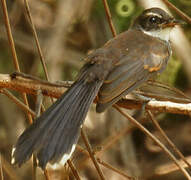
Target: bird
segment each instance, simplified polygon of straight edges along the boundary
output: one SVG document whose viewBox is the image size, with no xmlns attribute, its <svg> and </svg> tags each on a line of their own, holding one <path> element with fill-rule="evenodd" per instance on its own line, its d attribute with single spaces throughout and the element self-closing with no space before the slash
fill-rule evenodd
<svg viewBox="0 0 191 180">
<path fill-rule="evenodd" d="M 174 18 L 161 8 L 155 7 L 145 10 L 135 19 L 128 30 L 121 33 L 107 42 L 101 47 L 89 53 L 85 59 L 85 63 L 79 72 L 76 80 L 66 92 L 25 130 L 18 139 L 12 150 L 12 158 L 11 163 L 20 166 L 28 160 L 33 154 L 37 158 L 38 166 L 44 170 L 48 163 L 52 165 L 61 163 L 65 164 L 74 151 L 80 135 L 80 131 L 89 108 L 95 98 L 97 99 L 96 110 L 99 114 L 114 104 L 126 95 L 139 87 L 148 80 L 160 73 L 164 70 L 171 55 L 170 32 L 175 26 L 180 24 L 180 21 Z"/>
</svg>

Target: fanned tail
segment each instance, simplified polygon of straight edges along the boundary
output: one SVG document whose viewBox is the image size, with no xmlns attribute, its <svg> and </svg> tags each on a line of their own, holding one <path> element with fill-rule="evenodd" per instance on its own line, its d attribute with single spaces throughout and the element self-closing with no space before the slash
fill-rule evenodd
<svg viewBox="0 0 191 180">
<path fill-rule="evenodd" d="M 82 79 L 74 83 L 70 89 L 60 98 L 51 106 L 31 125 L 27 128 L 19 138 L 12 152 L 12 163 L 15 164 L 21 165 L 30 158 L 32 154 L 35 154 L 38 160 L 38 164 L 41 168 L 45 168 L 48 162 L 54 163 L 60 161 L 62 157 L 62 162 L 66 162 L 70 157 L 75 148 L 79 135 L 80 127 L 82 124 L 88 111 L 89 107 L 93 101 L 102 83 L 101 81 L 96 81 L 89 83 L 83 80 L 83 77 Z"/>
</svg>

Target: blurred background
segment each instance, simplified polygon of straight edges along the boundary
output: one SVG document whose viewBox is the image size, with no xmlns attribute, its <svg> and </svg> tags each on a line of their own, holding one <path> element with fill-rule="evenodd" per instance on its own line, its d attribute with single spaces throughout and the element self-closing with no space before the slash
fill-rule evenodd
<svg viewBox="0 0 191 180">
<path fill-rule="evenodd" d="M 82 66 L 85 58 L 88 52 L 101 46 L 108 40 L 112 38 L 112 34 L 107 21 L 102 0 L 28 0 L 32 16 L 38 35 L 40 44 L 44 54 L 51 82 L 63 80 L 74 80 L 79 70 Z M 132 127 L 130 123 L 120 114 L 111 108 L 107 112 L 100 114 L 95 114 L 95 105 L 92 105 L 85 122 L 85 128 L 92 146 L 97 153 L 96 157 L 127 174 L 138 179 L 154 180 L 181 180 L 185 179 L 181 172 L 176 170 L 165 173 L 163 169 L 170 166 L 172 162 L 160 148 L 139 130 Z M 20 168 L 14 167 L 10 164 L 10 159 L 11 149 L 18 137 L 28 125 L 27 115 L 9 99 L 1 93 L 0 98 L 0 150 L 4 179 L 9 180 L 9 179 L 28 180 L 32 179 L 32 166 L 31 160 Z M 23 0 L 7 0 L 9 16 L 14 38 L 21 71 L 40 78 L 45 79 L 44 72 L 39 57 L 32 32 L 31 27 L 24 5 Z M 187 24 L 180 28 L 176 28 L 172 34 L 171 40 L 173 44 L 173 55 L 166 70 L 159 79 L 164 82 L 181 90 L 187 95 L 191 97 L 191 25 Z M 191 154 L 191 120 L 189 116 L 177 115 L 162 113 L 154 115 L 169 137 L 176 145 L 181 152 L 188 158 Z M 113 22 L 116 29 L 117 33 L 127 30 L 132 20 L 146 8 L 156 6 L 166 8 L 161 1 L 145 0 L 108 0 Z M 0 5 L 0 74 L 9 74 L 15 71 L 4 25 L 2 7 Z M 99 178 L 91 160 L 83 153 L 77 149 L 74 154 L 72 160 L 82 179 L 86 179 L 95 180 Z M 56 170 L 49 170 L 50 179 L 75 179 L 67 166 Z M 174 5 L 188 15 L 191 16 L 191 0 L 170 0 Z M 131 110 L 129 113 L 140 121 L 145 120 L 144 125 L 155 135 L 160 138 L 160 135 L 148 120 L 146 116 L 139 116 L 139 111 Z M 100 166 L 106 179 L 114 180 L 127 179 L 118 173 L 101 165 Z M 35 97 L 28 95 L 30 106 L 33 110 L 35 107 Z M 37 172 L 37 179 L 45 179 L 42 171 L 38 167 Z M 50 104 L 50 98 L 45 98 L 44 103 L 47 108 Z M 20 93 L 12 91 L 13 94 L 22 100 Z M 181 19 L 172 10 L 171 12 L 176 18 Z M 79 144 L 84 147 L 83 141 L 80 139 Z M 168 148 L 168 144 L 165 141 L 161 140 Z"/>
</svg>

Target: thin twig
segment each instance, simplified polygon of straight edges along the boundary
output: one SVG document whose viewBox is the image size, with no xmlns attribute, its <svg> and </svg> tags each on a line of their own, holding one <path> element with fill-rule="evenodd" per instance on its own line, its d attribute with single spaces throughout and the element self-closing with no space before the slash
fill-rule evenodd
<svg viewBox="0 0 191 180">
<path fill-rule="evenodd" d="M 129 125 L 128 123 L 128 125 L 124 127 L 117 132 L 114 133 L 108 137 L 105 141 L 105 143 L 100 144 L 102 145 L 97 145 L 102 147 L 101 150 L 96 153 L 96 155 L 99 155 L 106 151 L 107 149 L 111 148 L 111 146 L 115 144 L 121 137 L 126 135 L 133 131 L 133 130 L 137 128 L 133 125 Z M 145 121 L 141 121 L 142 124 Z"/>
<path fill-rule="evenodd" d="M 135 126 L 131 126 L 130 128 L 129 124 L 127 127 L 125 127 L 118 132 L 116 132 L 108 137 L 105 141 L 105 142 L 98 145 L 97 146 L 97 147 L 101 147 L 100 150 L 101 151 L 95 151 L 95 155 L 100 157 L 101 155 L 113 145 L 123 136 L 129 133 L 135 128 L 136 128 Z M 90 157 L 88 152 L 80 146 L 78 144 L 77 149 L 85 155 L 87 156 L 85 157 L 81 160 L 79 164 L 82 168 L 88 159 L 89 160 Z"/>
<path fill-rule="evenodd" d="M 81 132 L 81 136 L 83 139 L 84 143 L 86 146 L 87 150 L 89 153 L 91 159 L 94 164 L 95 167 L 98 173 L 101 180 L 105 180 L 105 178 L 103 174 L 101 169 L 100 168 L 96 159 L 94 156 L 93 151 L 90 144 L 85 132 L 82 127 Z"/>
<path fill-rule="evenodd" d="M 10 178 L 12 180 L 21 180 L 22 179 L 17 173 L 15 170 L 16 169 L 12 166 L 10 164 L 3 156 L 1 153 L 1 160 L 3 165 L 3 169 L 6 175 L 7 174 Z"/>
<path fill-rule="evenodd" d="M 164 138 L 173 149 L 188 166 L 191 170 L 191 165 L 186 159 L 184 156 L 175 145 L 168 137 L 161 127 L 160 126 L 156 119 L 154 117 L 152 113 L 148 110 L 147 112 L 149 116 L 149 118 L 150 118 L 152 122 L 159 131 Z"/>
<path fill-rule="evenodd" d="M 181 17 L 190 24 L 191 24 L 191 18 L 180 10 L 170 2 L 167 0 L 162 0 L 168 7 L 172 9 Z"/>
<path fill-rule="evenodd" d="M 50 80 L 48 73 L 46 62 L 43 54 L 42 51 L 38 38 L 38 37 L 35 26 L 34 25 L 32 17 L 30 12 L 30 8 L 27 0 L 24 0 L 24 2 L 27 14 L 29 18 L 30 24 L 31 22 L 32 32 L 35 39 L 35 41 L 40 58 L 41 62 L 41 63 L 43 67 L 44 73 L 45 71 L 45 76 L 47 81 L 51 81 Z M 50 98 L 52 103 L 54 102 L 53 98 L 52 97 Z"/>
<path fill-rule="evenodd" d="M 44 173 L 44 175 L 46 180 L 50 180 L 49 175 L 47 170 L 45 168 Z"/>
<path fill-rule="evenodd" d="M 110 148 L 111 148 L 112 144 L 113 145 L 123 136 L 130 133 L 134 128 L 135 130 L 135 127 L 133 126 L 129 126 L 129 125 L 121 129 L 120 130 L 119 132 L 115 132 L 115 134 L 113 134 L 106 139 L 105 142 L 106 143 L 103 143 L 100 145 L 97 146 L 101 146 L 101 151 L 99 151 L 95 154 L 98 155 L 100 155 L 101 154 Z"/>
<path fill-rule="evenodd" d="M 0 152 L 0 170 L 1 176 L 1 180 L 4 180 L 3 169 L 2 159 L 1 156 L 2 156 Z"/>
<path fill-rule="evenodd" d="M 1 0 L 3 10 L 4 18 L 7 34 L 8 40 L 11 50 L 12 56 L 13 56 L 13 60 L 15 68 L 19 73 L 20 71 L 20 69 L 17 56 L 14 42 L 12 35 L 11 28 L 8 15 L 7 7 L 6 2 L 5 0 Z M 22 93 L 23 98 L 26 105 L 29 106 L 26 94 L 24 93 Z M 30 123 L 32 123 L 32 117 L 28 112 L 27 114 L 29 122 Z"/>
<path fill-rule="evenodd" d="M 32 167 L 32 180 L 36 180 L 36 175 L 37 167 L 37 163 L 35 155 L 32 155 L 32 164 L 33 162 Z"/>
<path fill-rule="evenodd" d="M 98 158 L 97 159 L 98 163 L 99 163 L 105 167 L 117 173 L 126 178 L 130 180 L 135 180 L 135 178 L 131 177 L 125 173 L 118 169 L 103 161 Z"/>
<path fill-rule="evenodd" d="M 31 24 L 33 36 L 34 36 L 37 48 L 40 58 L 43 68 L 43 69 L 45 73 L 46 78 L 49 82 L 49 79 L 50 81 L 47 69 L 45 60 L 44 56 L 42 52 L 42 50 L 40 46 L 39 39 L 38 41 L 38 36 L 34 25 L 32 17 L 30 12 L 30 8 L 27 0 L 24 0 L 24 2 L 27 14 L 29 18 Z"/>
<path fill-rule="evenodd" d="M 8 13 L 7 9 L 6 0 L 1 0 L 3 11 L 5 24 L 7 33 L 8 41 L 11 49 L 12 57 L 13 55 L 13 60 L 15 68 L 19 73 L 20 71 L 20 69 L 17 56 L 14 42 L 12 35 L 11 28 L 9 20 Z"/>
<path fill-rule="evenodd" d="M 169 164 L 162 165 L 157 167 L 154 171 L 156 175 L 161 175 L 159 176 L 171 173 L 175 171 L 177 171 L 180 169 L 173 163 L 167 163 Z M 189 167 L 183 162 L 182 158 L 180 161 L 179 159 L 179 164 L 180 162 L 181 166 L 187 168 L 185 167 Z M 189 157 L 186 157 L 186 160 L 189 162 L 191 162 L 191 156 L 187 156 Z"/>
<path fill-rule="evenodd" d="M 28 113 L 28 111 L 31 115 L 36 117 L 36 113 L 33 111 L 27 106 L 13 95 L 7 90 L 5 89 L 0 89 L 0 92 L 5 95 L 9 98 L 20 107 Z M 35 180 L 36 180 L 36 167 L 37 167 L 35 158 L 33 155 L 33 175 L 32 179 Z"/>
<path fill-rule="evenodd" d="M 113 24 L 111 15 L 108 5 L 107 0 L 103 0 L 103 2 L 106 14 L 107 19 L 112 33 L 112 34 L 114 38 L 117 34 L 115 28 Z"/>
<path fill-rule="evenodd" d="M 18 99 L 12 94 L 7 90 L 5 89 L 0 89 L 0 92 L 5 95 L 9 98 L 20 107 L 22 108 L 20 109 L 22 109 L 28 113 L 30 113 L 34 118 L 36 115 L 34 111 L 33 111 L 21 101 Z"/>
<path fill-rule="evenodd" d="M 71 160 L 68 160 L 67 162 L 73 174 L 76 179 L 77 180 L 81 180 L 81 179 L 78 172 L 74 166 Z"/>
<path fill-rule="evenodd" d="M 127 113 L 124 113 L 117 105 L 113 105 L 117 111 L 118 111 L 132 123 L 136 126 L 142 131 L 150 137 L 154 142 L 160 146 L 163 150 L 173 161 L 182 172 L 187 179 L 191 180 L 191 178 L 187 171 L 183 168 L 179 162 L 175 157 L 161 142 L 151 133 L 143 126 Z"/>
</svg>

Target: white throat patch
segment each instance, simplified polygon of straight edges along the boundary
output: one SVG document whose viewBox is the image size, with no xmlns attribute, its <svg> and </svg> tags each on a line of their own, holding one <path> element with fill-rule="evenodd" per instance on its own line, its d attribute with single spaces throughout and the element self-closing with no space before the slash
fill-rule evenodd
<svg viewBox="0 0 191 180">
<path fill-rule="evenodd" d="M 144 33 L 150 36 L 159 38 L 160 39 L 168 42 L 170 37 L 170 33 L 172 29 L 173 28 L 166 28 L 161 30 L 155 31 L 148 31 L 142 30 Z"/>
</svg>

